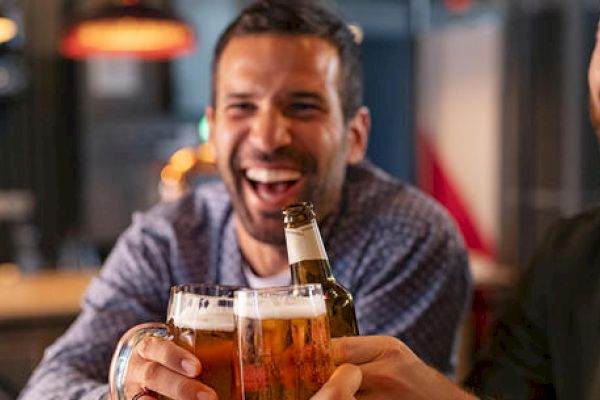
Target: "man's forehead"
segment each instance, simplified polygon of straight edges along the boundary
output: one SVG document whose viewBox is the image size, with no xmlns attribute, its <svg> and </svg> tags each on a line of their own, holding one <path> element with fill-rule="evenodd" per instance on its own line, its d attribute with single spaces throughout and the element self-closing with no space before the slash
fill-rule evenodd
<svg viewBox="0 0 600 400">
<path fill-rule="evenodd" d="M 287 83 L 313 81 L 315 84 L 318 80 L 323 84 L 330 82 L 337 84 L 339 77 L 340 61 L 335 47 L 324 39 L 315 36 L 258 34 L 236 37 L 230 41 L 224 50 L 216 70 L 219 86 L 231 84 L 240 79 L 266 81 L 285 79 Z"/>
<path fill-rule="evenodd" d="M 300 54 L 307 56 L 319 57 L 325 59 L 329 62 L 334 58 L 337 62 L 339 57 L 333 44 L 326 40 L 317 36 L 309 35 L 297 35 L 266 33 L 260 33 L 233 37 L 224 48 L 219 61 L 219 66 L 226 62 L 236 61 L 242 57 L 251 58 L 255 58 L 264 57 L 270 55 L 277 58 L 281 55 Z M 284 59 L 279 60 L 284 62 Z"/>
</svg>

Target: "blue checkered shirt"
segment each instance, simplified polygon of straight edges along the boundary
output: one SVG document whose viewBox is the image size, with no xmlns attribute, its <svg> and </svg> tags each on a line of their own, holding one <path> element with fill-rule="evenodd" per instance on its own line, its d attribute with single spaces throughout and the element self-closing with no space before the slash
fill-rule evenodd
<svg viewBox="0 0 600 400">
<path fill-rule="evenodd" d="M 353 293 L 359 327 L 362 335 L 380 334 L 398 337 L 427 363 L 449 374 L 454 371 L 453 357 L 458 328 L 470 297 L 471 284 L 466 253 L 462 240 L 448 214 L 430 198 L 413 187 L 400 183 L 368 163 L 348 168 L 342 203 L 337 212 L 321 223 L 321 231 L 335 277 Z M 83 300 L 81 313 L 65 334 L 49 348 L 21 395 L 21 399 L 98 399 L 107 393 L 107 377 L 111 356 L 121 335 L 132 326 L 143 322 L 164 321 L 170 286 L 183 283 L 202 282 L 245 285 L 244 264 L 235 235 L 232 206 L 225 188 L 220 181 L 203 185 L 192 194 L 175 203 L 160 204 L 148 212 L 135 214 L 132 225 L 123 233 L 98 276 L 92 281 Z"/>
</svg>

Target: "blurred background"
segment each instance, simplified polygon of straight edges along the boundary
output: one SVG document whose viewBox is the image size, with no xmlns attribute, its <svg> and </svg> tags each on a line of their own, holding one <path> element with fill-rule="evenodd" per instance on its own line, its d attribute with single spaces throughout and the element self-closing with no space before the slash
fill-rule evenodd
<svg viewBox="0 0 600 400">
<path fill-rule="evenodd" d="M 217 35 L 248 1 L 227 0 L 0 0 L 0 389 L 14 398 L 45 349 L 75 316 L 82 290 L 109 252 L 120 232 L 129 224 L 133 210 L 145 210 L 158 201 L 170 201 L 215 175 L 202 112 L 210 96 L 210 62 Z M 598 202 L 600 195 L 600 150 L 587 117 L 587 67 L 600 10 L 598 0 L 322 0 L 340 10 L 355 27 L 362 42 L 365 74 L 365 102 L 372 111 L 373 125 L 368 152 L 369 159 L 393 175 L 422 188 L 443 203 L 454 216 L 470 248 L 477 287 L 472 314 L 465 328 L 463 364 L 468 366 L 470 356 L 485 340 L 485 331 L 494 312 L 523 269 L 546 228 L 558 217 L 569 215 Z M 139 40 L 128 49 L 114 44 L 129 28 L 108 23 L 114 8 L 136 8 L 135 15 L 162 20 L 147 32 L 148 43 Z M 112 48 L 98 52 L 96 38 Z M 79 30 L 85 21 L 106 22 Z M 181 25 L 168 27 L 169 36 L 159 32 L 169 22 Z M 163 49 L 148 48 L 164 40 Z"/>
</svg>

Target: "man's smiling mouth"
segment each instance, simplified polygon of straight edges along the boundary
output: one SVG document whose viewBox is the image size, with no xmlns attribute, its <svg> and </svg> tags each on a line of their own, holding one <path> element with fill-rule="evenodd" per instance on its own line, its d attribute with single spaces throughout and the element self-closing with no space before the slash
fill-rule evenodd
<svg viewBox="0 0 600 400">
<path fill-rule="evenodd" d="M 245 170 L 244 176 L 258 197 L 264 202 L 282 207 L 286 205 L 286 198 L 296 192 L 295 190 L 302 180 L 303 175 L 300 171 L 292 169 L 280 168 L 270 168 L 252 167 Z"/>
</svg>

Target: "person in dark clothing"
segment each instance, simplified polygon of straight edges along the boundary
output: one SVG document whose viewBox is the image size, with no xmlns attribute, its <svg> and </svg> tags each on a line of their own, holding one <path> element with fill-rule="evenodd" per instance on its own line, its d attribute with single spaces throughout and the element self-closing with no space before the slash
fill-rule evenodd
<svg viewBox="0 0 600 400">
<path fill-rule="evenodd" d="M 529 269 L 524 277 L 517 296 L 505 315 L 495 327 L 491 347 L 477 363 L 466 384 L 478 394 L 504 399 L 600 399 L 600 317 L 600 206 L 571 218 L 559 221 L 549 231 L 545 241 L 536 254 Z"/>
</svg>

